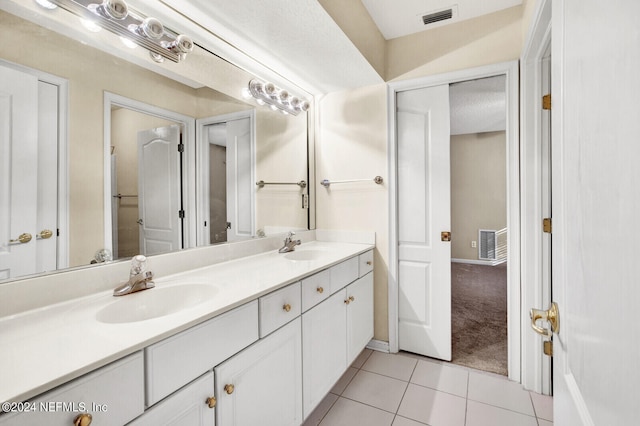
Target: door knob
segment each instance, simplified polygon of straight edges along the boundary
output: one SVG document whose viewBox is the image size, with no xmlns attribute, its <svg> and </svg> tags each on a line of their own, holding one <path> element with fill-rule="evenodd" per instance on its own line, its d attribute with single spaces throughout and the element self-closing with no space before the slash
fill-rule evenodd
<svg viewBox="0 0 640 426">
<path fill-rule="evenodd" d="M 539 334 L 546 337 L 551 337 L 553 332 L 559 333 L 560 322 L 559 321 L 559 313 L 558 306 L 554 301 L 548 310 L 531 309 L 530 314 L 531 322 L 531 326 L 534 331 Z M 549 322 L 551 326 L 551 329 L 547 329 L 539 326 L 536 324 L 537 320 L 541 320 Z"/>
<path fill-rule="evenodd" d="M 48 229 L 45 229 L 40 232 L 40 233 L 36 235 L 36 239 L 49 239 L 53 234 L 53 232 L 52 231 Z"/>
<path fill-rule="evenodd" d="M 19 244 L 24 244 L 30 242 L 32 239 L 32 235 L 29 233 L 23 233 L 19 235 L 17 239 L 11 239 L 9 242 L 10 245 Z"/>
</svg>

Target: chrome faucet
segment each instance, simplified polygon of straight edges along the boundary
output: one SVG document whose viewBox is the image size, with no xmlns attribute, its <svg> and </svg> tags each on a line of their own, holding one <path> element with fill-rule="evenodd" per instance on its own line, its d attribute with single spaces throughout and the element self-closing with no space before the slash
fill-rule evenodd
<svg viewBox="0 0 640 426">
<path fill-rule="evenodd" d="M 129 279 L 128 281 L 123 283 L 114 289 L 113 296 L 121 296 L 148 289 L 155 287 L 155 283 L 152 281 L 153 277 L 153 272 L 146 270 L 146 257 L 142 255 L 137 255 L 132 260 Z"/>
<path fill-rule="evenodd" d="M 296 233 L 292 231 L 291 230 L 286 238 L 285 238 L 283 247 L 280 248 L 278 252 L 281 253 L 285 253 L 290 252 L 295 250 L 295 246 L 301 244 L 301 240 L 292 240 L 292 238 L 295 234 Z"/>
</svg>

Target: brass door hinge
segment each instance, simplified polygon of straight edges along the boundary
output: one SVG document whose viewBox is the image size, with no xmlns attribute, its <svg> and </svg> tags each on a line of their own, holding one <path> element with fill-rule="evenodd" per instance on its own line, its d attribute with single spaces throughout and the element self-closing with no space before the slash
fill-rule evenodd
<svg viewBox="0 0 640 426">
<path fill-rule="evenodd" d="M 547 94 L 542 97 L 542 108 L 545 110 L 551 110 L 551 94 Z"/>
<path fill-rule="evenodd" d="M 550 218 L 544 218 L 543 221 L 543 232 L 546 233 L 552 233 L 552 219 Z"/>
<path fill-rule="evenodd" d="M 543 350 L 544 354 L 548 356 L 553 357 L 553 342 L 551 341 L 544 341 L 543 344 Z"/>
</svg>

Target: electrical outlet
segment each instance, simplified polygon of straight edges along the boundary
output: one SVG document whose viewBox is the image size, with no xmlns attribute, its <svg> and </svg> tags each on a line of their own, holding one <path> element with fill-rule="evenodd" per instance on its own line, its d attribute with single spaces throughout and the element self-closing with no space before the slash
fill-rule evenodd
<svg viewBox="0 0 640 426">
<path fill-rule="evenodd" d="M 471 247 L 473 248 L 477 248 L 477 241 L 471 241 Z"/>
</svg>

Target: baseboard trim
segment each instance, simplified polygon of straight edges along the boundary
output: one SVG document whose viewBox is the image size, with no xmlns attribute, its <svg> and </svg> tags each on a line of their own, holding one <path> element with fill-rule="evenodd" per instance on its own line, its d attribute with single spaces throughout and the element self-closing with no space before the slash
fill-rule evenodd
<svg viewBox="0 0 640 426">
<path fill-rule="evenodd" d="M 389 342 L 373 339 L 367 344 L 366 348 L 377 351 L 386 353 L 390 353 L 390 349 Z"/>
<path fill-rule="evenodd" d="M 453 263 L 462 263 L 478 265 L 483 265 L 490 266 L 494 265 L 493 261 L 481 260 L 464 259 L 452 258 L 451 261 Z"/>
</svg>

